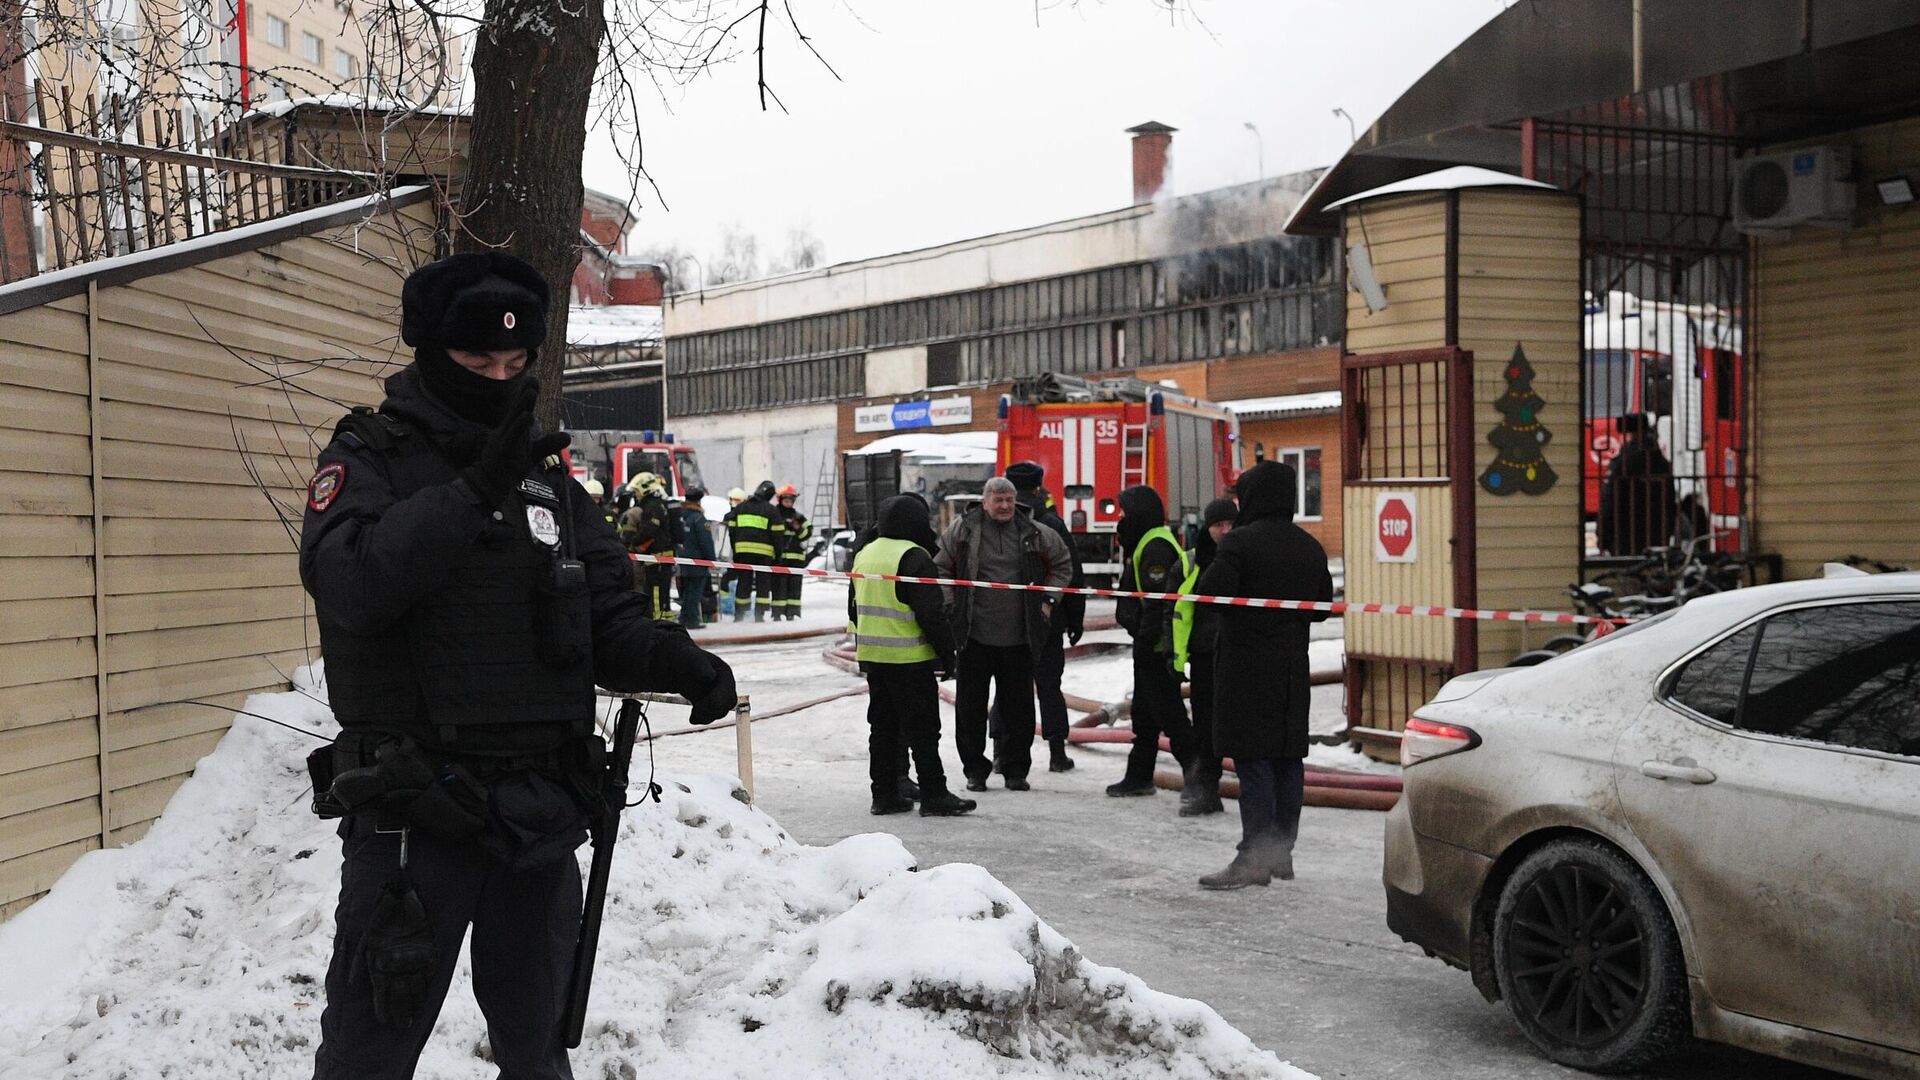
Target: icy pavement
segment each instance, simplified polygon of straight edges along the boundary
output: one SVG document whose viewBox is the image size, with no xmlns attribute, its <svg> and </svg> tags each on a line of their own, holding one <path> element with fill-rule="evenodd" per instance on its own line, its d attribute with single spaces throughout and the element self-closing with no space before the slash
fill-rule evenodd
<svg viewBox="0 0 1920 1080">
<path fill-rule="evenodd" d="M 895 836 L 861 831 L 822 848 L 801 844 L 735 789 L 732 778 L 681 769 L 733 743 L 722 732 L 656 742 L 676 766 L 660 774 L 665 796 L 624 815 L 585 1042 L 572 1058 L 578 1077 L 1151 1077 L 1312 1079 L 1260 1049 L 1203 1003 L 1159 993 L 1125 972 L 1093 963 L 987 871 L 971 863 L 921 864 Z M 302 1077 L 310 1074 L 338 877 L 338 841 L 306 809 L 303 735 L 242 715 L 147 836 L 129 847 L 85 856 L 47 897 L 0 928 L 0 1071 L 11 1077 Z M 417 1075 L 444 1079 L 487 1076 L 485 1031 L 464 962 Z M 769 697 L 842 678 L 817 662 L 803 673 L 798 656 L 742 664 L 750 691 Z M 333 726 L 324 704 L 299 692 L 252 697 L 247 709 L 319 733 Z M 812 762 L 782 750 L 780 768 L 839 775 L 843 732 Z M 860 714 L 856 698 L 813 719 L 841 727 Z"/>
</svg>

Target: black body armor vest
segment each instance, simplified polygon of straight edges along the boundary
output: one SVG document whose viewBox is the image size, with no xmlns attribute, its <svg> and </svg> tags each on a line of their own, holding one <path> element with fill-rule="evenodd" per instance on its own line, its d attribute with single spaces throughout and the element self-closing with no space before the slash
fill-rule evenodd
<svg viewBox="0 0 1920 1080">
<path fill-rule="evenodd" d="M 583 575 L 569 583 L 560 563 L 571 547 L 572 520 L 565 499 L 566 473 L 535 468 L 514 498 L 495 515 L 469 549 L 447 553 L 457 563 L 445 584 L 424 596 L 400 621 L 373 634 L 355 633 L 317 610 L 331 704 L 343 728 L 373 730 L 408 737 L 452 755 L 531 756 L 543 754 L 593 730 L 595 711 L 589 599 Z M 335 429 L 367 444 L 398 500 L 454 480 L 458 473 L 427 434 L 390 415 L 356 411 Z M 545 506 L 563 537 L 559 550 L 533 538 L 527 507 Z"/>
</svg>

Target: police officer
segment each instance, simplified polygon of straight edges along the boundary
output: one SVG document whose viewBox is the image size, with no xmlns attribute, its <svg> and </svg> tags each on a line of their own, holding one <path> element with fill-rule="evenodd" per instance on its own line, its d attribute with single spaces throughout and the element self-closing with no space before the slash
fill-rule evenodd
<svg viewBox="0 0 1920 1080">
<path fill-rule="evenodd" d="M 796 509 L 797 489 L 790 483 L 780 488 L 777 494 L 778 506 L 785 528 L 785 544 L 780 555 L 783 566 L 796 570 L 804 568 L 806 561 L 806 547 L 812 536 L 812 526 L 810 520 Z M 775 611 L 776 617 L 794 621 L 800 618 L 803 575 L 795 573 L 778 576 L 774 585 L 776 592 Z"/>
<path fill-rule="evenodd" d="M 1175 671 L 1190 672 L 1192 723 L 1195 733 L 1196 757 L 1186 773 L 1179 812 L 1181 816 L 1200 816 L 1225 811 L 1218 791 L 1223 769 L 1222 757 L 1215 747 L 1215 720 L 1216 647 L 1218 636 L 1218 605 L 1181 600 L 1176 604 L 1175 631 Z M 1191 577 L 1198 579 L 1212 563 L 1219 543 L 1233 527 L 1238 508 L 1231 498 L 1218 498 L 1209 503 L 1202 512 L 1201 530 L 1196 539 Z M 1193 590 L 1183 585 L 1181 592 Z"/>
<path fill-rule="evenodd" d="M 1154 795 L 1153 776 L 1160 736 L 1164 731 L 1183 770 L 1194 760 L 1196 748 L 1172 664 L 1173 649 L 1172 604 L 1162 601 L 1122 598 L 1116 602 L 1116 620 L 1132 637 L 1134 689 L 1131 715 L 1134 737 L 1123 779 L 1107 787 L 1108 796 Z M 1120 588 L 1126 591 L 1175 592 L 1189 576 L 1186 554 L 1165 524 L 1164 505 L 1155 489 L 1143 485 L 1124 489 L 1117 498 L 1121 516 L 1116 529 L 1124 558 Z"/>
<path fill-rule="evenodd" d="M 752 566 L 770 566 L 775 564 L 785 544 L 785 522 L 778 508 L 774 505 L 775 487 L 770 480 L 758 484 L 751 498 L 732 509 L 725 518 L 735 561 Z M 745 619 L 749 594 L 758 599 L 754 607 L 754 622 L 764 622 L 774 602 L 774 573 L 747 570 L 740 575 L 740 596 L 735 605 L 735 622 Z"/>
<path fill-rule="evenodd" d="M 532 421 L 537 386 L 528 372 L 545 331 L 548 287 L 529 265 L 503 252 L 460 254 L 419 269 L 404 285 L 402 338 L 415 349 L 415 362 L 387 380 L 383 405 L 342 419 L 309 484 L 300 555 L 301 580 L 314 598 L 333 709 L 343 733 L 314 769 L 331 811 L 344 811 L 341 885 L 315 1074 L 319 1080 L 410 1078 L 449 987 L 470 925 L 474 993 L 488 1019 L 492 1061 L 504 1076 L 549 1080 L 571 1076 L 560 1024 L 583 900 L 575 850 L 599 801 L 604 744 L 595 732 L 595 687 L 678 691 L 693 700 L 696 723 L 724 716 L 736 701 L 732 672 L 673 625 L 653 622 L 630 585 L 624 552 L 589 497 L 564 469 L 565 434 L 541 434 Z"/>
</svg>

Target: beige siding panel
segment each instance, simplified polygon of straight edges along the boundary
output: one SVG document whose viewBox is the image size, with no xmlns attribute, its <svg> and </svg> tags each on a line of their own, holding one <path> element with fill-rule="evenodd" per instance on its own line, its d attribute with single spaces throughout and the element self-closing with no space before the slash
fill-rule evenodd
<svg viewBox="0 0 1920 1080">
<path fill-rule="evenodd" d="M 352 346 L 369 345 L 392 337 L 398 314 L 391 298 L 360 288 L 342 288 L 339 279 L 315 275 L 295 264 L 254 259 L 228 259 L 205 268 L 190 268 L 169 276 L 166 287 L 182 289 L 204 322 L 210 310 L 251 318 L 267 315 L 294 327 L 325 326 L 324 340 Z M 152 297 L 162 310 L 167 296 Z M 289 270 L 304 280 L 297 282 L 289 280 Z M 264 296 L 272 299 L 265 305 L 255 298 Z"/>
<path fill-rule="evenodd" d="M 94 632 L 92 599 L 75 597 L 39 600 L 0 601 L 0 644 L 91 636 Z"/>
<path fill-rule="evenodd" d="M 87 410 L 88 398 L 82 395 L 26 387 L 10 386 L 0 392 L 0 428 L 74 435 L 85 437 L 90 433 Z"/>
<path fill-rule="evenodd" d="M 304 425 L 304 415 L 289 407 L 286 396 L 258 389 L 243 391 L 236 388 L 239 383 L 252 380 L 230 376 L 222 377 L 193 376 L 110 358 L 105 349 L 99 367 L 102 399 L 141 402 L 160 407 L 205 413 L 220 417 L 232 416 Z"/>
<path fill-rule="evenodd" d="M 21 472 L 48 472 L 83 476 L 91 474 L 90 441 L 84 436 L 4 428 L 0 428 L 0 467 Z M 0 394 L 12 393 L 10 390 L 0 390 Z"/>
<path fill-rule="evenodd" d="M 0 600 L 29 599 L 68 596 L 92 596 L 94 592 L 91 558 L 18 557 L 14 558 L 0 558 Z"/>
<path fill-rule="evenodd" d="M 0 343 L 17 343 L 43 350 L 78 355 L 84 361 L 87 349 L 87 329 L 84 315 L 47 305 L 0 315 Z"/>
<path fill-rule="evenodd" d="M 97 726 L 91 716 L 11 730 L 0 730 L 0 775 L 83 759 L 96 759 L 99 750 Z M 13 780 L 0 785 L 0 807 L 13 792 Z M 0 816 L 18 811 L 0 808 Z"/>
<path fill-rule="evenodd" d="M 96 796 L 31 811 L 0 820 L 0 861 L 10 860 L 75 841 L 91 835 L 97 840 L 100 822 L 99 800 Z"/>
<path fill-rule="evenodd" d="M 0 688 L 0 731 L 14 730 L 81 717 L 91 718 L 95 713 L 97 701 L 94 678 L 90 672 L 87 677 Z"/>
<path fill-rule="evenodd" d="M 262 586 L 286 586 L 299 584 L 297 559 L 289 554 L 273 555 L 120 557 L 107 559 L 107 589 L 112 596 L 130 593 L 170 593 L 200 590 L 221 590 Z"/>
<path fill-rule="evenodd" d="M 123 828 L 112 829 L 109 834 L 111 846 L 118 847 L 129 845 L 145 836 L 157 822 L 157 817 L 136 822 Z"/>
<path fill-rule="evenodd" d="M 115 833 L 157 819 L 189 774 L 183 773 L 163 777 L 115 792 L 110 809 L 110 827 Z"/>
<path fill-rule="evenodd" d="M 118 751 L 158 742 L 191 736 L 211 731 L 225 731 L 233 717 L 233 710 L 244 706 L 247 698 L 258 691 L 244 690 L 207 696 L 192 703 L 185 702 L 157 705 L 126 712 L 108 714 L 106 726 L 106 739 L 109 750 Z"/>
<path fill-rule="evenodd" d="M 249 472 L 249 465 L 268 483 L 275 486 L 294 486 L 287 483 L 288 478 L 298 476 L 303 487 L 311 466 L 311 458 L 294 460 L 281 457 L 271 448 L 252 447 L 245 451 L 235 447 L 211 453 L 202 448 L 140 442 L 131 442 L 110 438 L 103 441 L 103 476 L 110 478 L 125 478 L 236 485 L 255 487 L 257 482 Z"/>
<path fill-rule="evenodd" d="M 22 473 L 0 472 L 0 515 L 91 515 L 93 511 L 91 486 L 88 477 L 39 473 Z"/>
<path fill-rule="evenodd" d="M 108 775 L 116 793 L 112 809 L 115 826 L 150 815 L 135 814 L 124 818 L 119 812 L 120 790 L 155 781 L 189 774 L 199 760 L 207 755 L 225 734 L 225 728 L 153 743 L 109 753 Z"/>
<path fill-rule="evenodd" d="M 219 413 L 191 412 L 128 401 L 107 401 L 102 404 L 103 429 L 115 439 L 154 443 L 165 443 L 228 452 L 240 448 L 252 453 L 274 453 L 312 461 L 328 437 L 343 411 L 326 402 L 307 402 L 299 408 L 305 423 L 278 423 Z M 353 403 L 367 403 L 355 398 Z"/>
<path fill-rule="evenodd" d="M 304 648 L 311 644 L 304 618 L 295 617 L 264 621 L 144 631 L 110 636 L 107 645 L 108 669 L 111 674 L 139 669 L 170 666 L 254 655 L 264 650 L 283 651 Z"/>
<path fill-rule="evenodd" d="M 93 637 L 7 644 L 0 644 L 0 688 L 71 679 L 95 674 Z"/>
<path fill-rule="evenodd" d="M 291 491 L 275 489 L 264 492 L 253 486 L 196 484 L 191 482 L 108 479 L 101 481 L 107 504 L 118 515 L 174 519 L 251 520 L 279 520 L 275 507 L 297 519 L 302 512 Z"/>
<path fill-rule="evenodd" d="M 92 523 L 90 517 L 71 515 L 44 515 L 0 514 L 0 557 L 53 556 L 92 556 Z M 0 475 L 0 485 L 7 482 L 5 475 Z M 0 564 L 0 571 L 8 568 Z"/>
<path fill-rule="evenodd" d="M 48 892 L 59 878 L 80 856 L 99 847 L 96 812 L 96 830 L 94 835 L 52 848 L 0 862 L 0 914 L 0 918 L 10 917 L 33 899 Z M 7 823 L 0 823 L 0 828 L 5 828 Z"/>
<path fill-rule="evenodd" d="M 268 619 L 303 618 L 310 608 L 304 589 L 297 586 L 282 586 L 116 595 L 108 607 L 108 630 L 113 635 L 142 631 L 227 624 L 251 625 Z"/>
<path fill-rule="evenodd" d="M 284 524 L 278 520 L 244 521 L 207 521 L 172 519 L 115 517 L 107 519 L 105 549 L 108 556 L 222 554 L 296 554 L 298 545 L 297 522 Z"/>
<path fill-rule="evenodd" d="M 99 786 L 98 756 L 68 758 L 57 763 L 4 773 L 4 782 L 0 782 L 0 819 L 70 802 L 97 794 Z M 39 732 L 47 728 L 35 728 L 28 731 Z"/>
<path fill-rule="evenodd" d="M 1347 554 L 1345 596 L 1350 603 L 1386 603 L 1449 606 L 1453 603 L 1451 544 L 1446 543 L 1451 531 L 1451 491 L 1443 485 L 1395 488 L 1348 485 L 1342 490 L 1343 514 L 1350 530 L 1349 537 L 1364 536 L 1365 544 L 1354 544 Z M 1348 614 L 1343 623 L 1347 650 L 1351 653 L 1446 662 L 1452 660 L 1453 636 L 1449 619 L 1406 616 Z M 1384 563 L 1374 557 L 1371 534 L 1376 496 L 1385 489 L 1413 499 L 1418 561 L 1413 563 Z"/>
<path fill-rule="evenodd" d="M 285 679 L 279 672 L 289 672 L 309 659 L 304 651 L 296 651 L 113 674 L 108 675 L 107 707 L 110 713 L 128 711 L 152 705 L 189 700 L 206 700 L 213 694 L 285 688 Z"/>
<path fill-rule="evenodd" d="M 0 316 L 0 344 L 5 350 L 6 360 L 0 367 L 0 396 L 22 387 L 86 396 L 87 390 L 86 355 L 29 346 L 8 339 L 6 316 Z"/>
</svg>

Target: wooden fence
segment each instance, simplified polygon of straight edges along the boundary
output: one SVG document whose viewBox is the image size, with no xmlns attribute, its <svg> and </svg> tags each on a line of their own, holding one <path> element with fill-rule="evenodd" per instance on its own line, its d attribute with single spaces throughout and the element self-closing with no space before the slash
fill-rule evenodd
<svg viewBox="0 0 1920 1080">
<path fill-rule="evenodd" d="M 349 167 L 343 145 L 322 146 L 319 157 L 303 146 L 308 165 L 271 161 L 272 144 L 234 133 L 194 112 L 141 107 L 116 98 L 74 97 L 69 87 L 33 83 L 26 98 L 38 122 L 0 118 L 0 137 L 12 152 L 0 154 L 0 211 L 22 223 L 22 230 L 0 229 L 0 247 L 30 237 L 38 252 L 0 250 L 0 265 L 11 279 L 28 276 L 20 267 L 49 271 L 251 224 L 378 189 L 379 173 Z"/>
<path fill-rule="evenodd" d="M 382 206 L 367 200 L 297 214 L 224 243 L 160 247 L 92 274 L 66 273 L 0 286 L 0 918 L 33 901 L 81 854 L 141 836 L 250 692 L 284 689 L 291 671 L 317 655 L 317 635 L 297 573 L 297 522 L 314 453 L 345 406 L 379 399 L 379 378 L 396 362 L 398 293 L 406 272 L 433 256 L 435 209 L 427 191 L 416 190 Z"/>
</svg>

